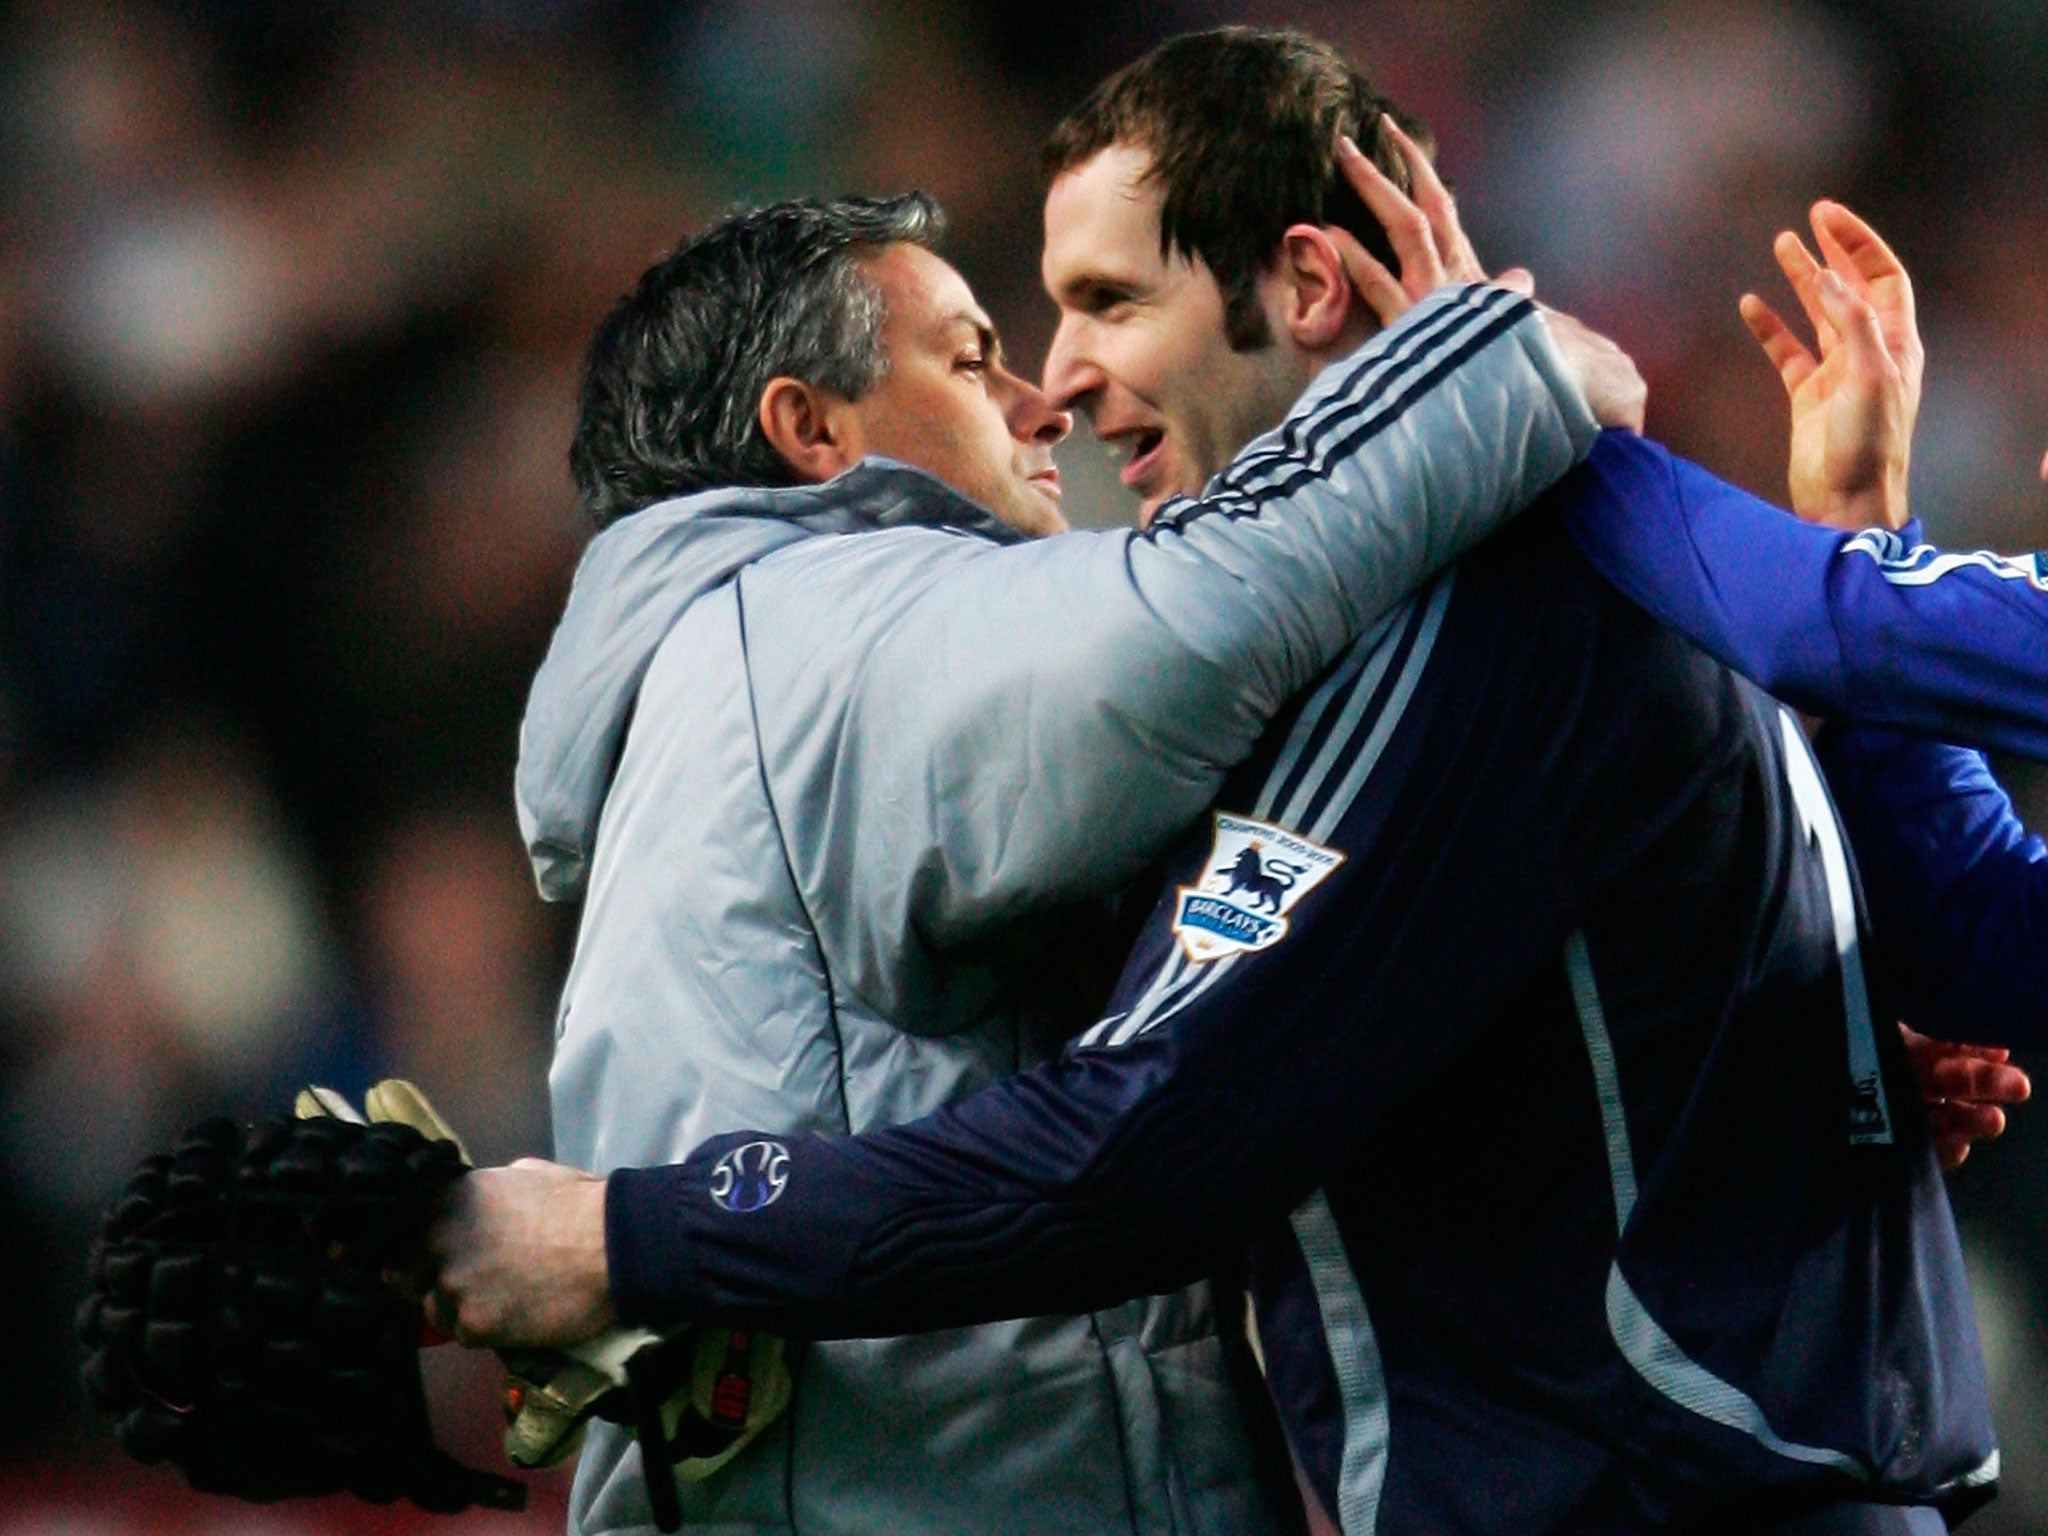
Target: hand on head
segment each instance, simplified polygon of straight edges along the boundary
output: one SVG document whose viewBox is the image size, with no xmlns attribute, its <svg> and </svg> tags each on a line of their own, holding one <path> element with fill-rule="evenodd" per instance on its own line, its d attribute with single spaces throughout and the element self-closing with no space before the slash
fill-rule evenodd
<svg viewBox="0 0 2048 1536">
<path fill-rule="evenodd" d="M 1784 382 L 1793 407 L 1789 478 L 1793 508 L 1804 519 L 1839 527 L 1900 526 L 1906 520 L 1909 445 L 1921 393 L 1924 353 L 1918 332 L 1910 280 L 1900 260 L 1869 225 L 1841 204 L 1824 200 L 1812 206 L 1811 224 L 1826 265 L 1790 230 L 1778 235 L 1773 250 L 1814 331 L 1819 356 L 1802 342 L 1773 308 L 1753 292 L 1742 295 L 1739 311 Z"/>
<path fill-rule="evenodd" d="M 1513 268 L 1490 280 L 1458 220 L 1455 202 L 1425 152 L 1389 117 L 1381 116 L 1378 130 L 1398 149 L 1409 169 L 1412 196 L 1402 191 L 1349 136 L 1339 136 L 1337 164 L 1355 192 L 1386 229 L 1402 270 L 1396 276 L 1350 233 L 1331 225 L 1326 231 L 1337 245 L 1354 288 L 1384 326 L 1389 324 L 1430 291 L 1446 282 L 1493 282 L 1533 297 L 1535 279 L 1525 268 Z M 1545 317 L 1553 336 L 1601 425 L 1641 432 L 1647 400 L 1647 387 L 1631 360 L 1617 345 L 1575 320 L 1545 307 Z"/>
<path fill-rule="evenodd" d="M 1398 276 L 1372 255 L 1354 235 L 1333 225 L 1326 230 L 1337 244 L 1355 289 L 1385 326 L 1429 292 L 1448 282 L 1487 282 L 1487 276 L 1459 222 L 1454 200 L 1423 150 L 1387 116 L 1380 117 L 1377 131 L 1398 150 L 1409 168 L 1412 198 L 1398 187 L 1347 134 L 1338 136 L 1336 155 L 1340 172 L 1386 231 L 1401 268 Z M 1503 275 L 1502 284 L 1532 294 L 1534 281 L 1524 269 Z"/>
</svg>

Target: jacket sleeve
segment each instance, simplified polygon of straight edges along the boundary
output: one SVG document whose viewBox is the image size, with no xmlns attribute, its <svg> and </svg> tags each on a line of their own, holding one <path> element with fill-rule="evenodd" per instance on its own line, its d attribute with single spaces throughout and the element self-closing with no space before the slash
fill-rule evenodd
<svg viewBox="0 0 2048 1536">
<path fill-rule="evenodd" d="M 1901 1012 L 1916 1029 L 1940 1037 L 2023 1047 L 2048 1045 L 2048 845 L 2025 828 L 1979 753 L 1888 730 L 1858 726 L 1824 731 L 1819 751 L 1858 860 L 1881 957 L 1897 989 Z"/>
<path fill-rule="evenodd" d="M 865 655 L 837 738 L 812 755 L 829 759 L 832 774 L 802 818 L 821 835 L 791 855 L 842 973 L 868 1004 L 915 1030 L 917 988 L 890 984 L 891 949 L 965 945 L 1030 911 L 1109 891 L 1170 847 L 1289 699 L 1427 578 L 1567 472 L 1597 432 L 1534 307 L 1503 289 L 1475 286 L 1441 291 L 1318 379 L 1279 428 L 1249 445 L 1198 500 L 1171 503 L 1147 531 L 1075 533 L 1024 545 L 986 545 L 946 563 Z"/>
<path fill-rule="evenodd" d="M 1601 490 L 1574 505 L 1570 527 L 1588 559 L 1631 599 L 1776 696 L 1810 712 L 1856 719 L 2048 759 L 2048 564 L 2039 556 L 2010 559 L 1984 553 L 1946 554 L 1918 541 L 1917 530 L 1853 534 L 1806 524 L 1642 439 L 1608 432 L 1590 457 Z M 1651 482 L 1668 488 L 1666 495 L 1641 494 Z"/>
</svg>

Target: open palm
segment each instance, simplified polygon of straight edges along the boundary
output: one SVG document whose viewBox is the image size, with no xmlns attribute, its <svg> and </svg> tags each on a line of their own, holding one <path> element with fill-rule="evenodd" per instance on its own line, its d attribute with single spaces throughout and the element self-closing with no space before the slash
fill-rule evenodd
<svg viewBox="0 0 2048 1536">
<path fill-rule="evenodd" d="M 1793 413 L 1788 476 L 1793 508 L 1803 518 L 1840 527 L 1899 526 L 1906 520 L 1910 442 L 1920 398 L 1924 361 L 1910 280 L 1895 254 L 1867 224 L 1840 204 L 1823 201 L 1812 208 L 1814 234 L 1828 262 L 1824 267 L 1795 233 L 1781 233 L 1773 249 L 1814 330 L 1819 355 L 1805 345 L 1769 305 L 1753 293 L 1742 296 L 1741 313 L 1787 387 Z"/>
</svg>

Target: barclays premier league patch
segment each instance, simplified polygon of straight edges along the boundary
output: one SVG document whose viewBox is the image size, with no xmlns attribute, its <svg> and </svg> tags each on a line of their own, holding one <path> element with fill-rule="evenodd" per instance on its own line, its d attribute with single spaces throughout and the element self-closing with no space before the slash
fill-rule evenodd
<svg viewBox="0 0 2048 1536">
<path fill-rule="evenodd" d="M 1211 851 L 1198 884 L 1178 887 L 1172 929 L 1189 959 L 1205 963 L 1231 954 L 1260 951 L 1275 944 L 1288 933 L 1287 912 L 1345 859 L 1343 854 L 1306 840 L 1279 826 L 1218 812 Z"/>
</svg>

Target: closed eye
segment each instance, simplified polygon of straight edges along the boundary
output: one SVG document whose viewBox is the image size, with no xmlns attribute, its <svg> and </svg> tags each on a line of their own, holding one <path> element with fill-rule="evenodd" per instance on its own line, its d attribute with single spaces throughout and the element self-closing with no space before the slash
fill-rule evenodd
<svg viewBox="0 0 2048 1536">
<path fill-rule="evenodd" d="M 1073 307 L 1086 315 L 1096 318 L 1110 318 L 1133 303 L 1137 296 L 1133 290 L 1117 284 L 1091 280 L 1077 286 L 1072 295 Z"/>
<path fill-rule="evenodd" d="M 956 355 L 954 367 L 971 373 L 984 373 L 1000 363 L 1002 352 L 1000 340 L 992 326 L 969 319 L 966 323 L 972 329 L 972 340 Z"/>
</svg>

